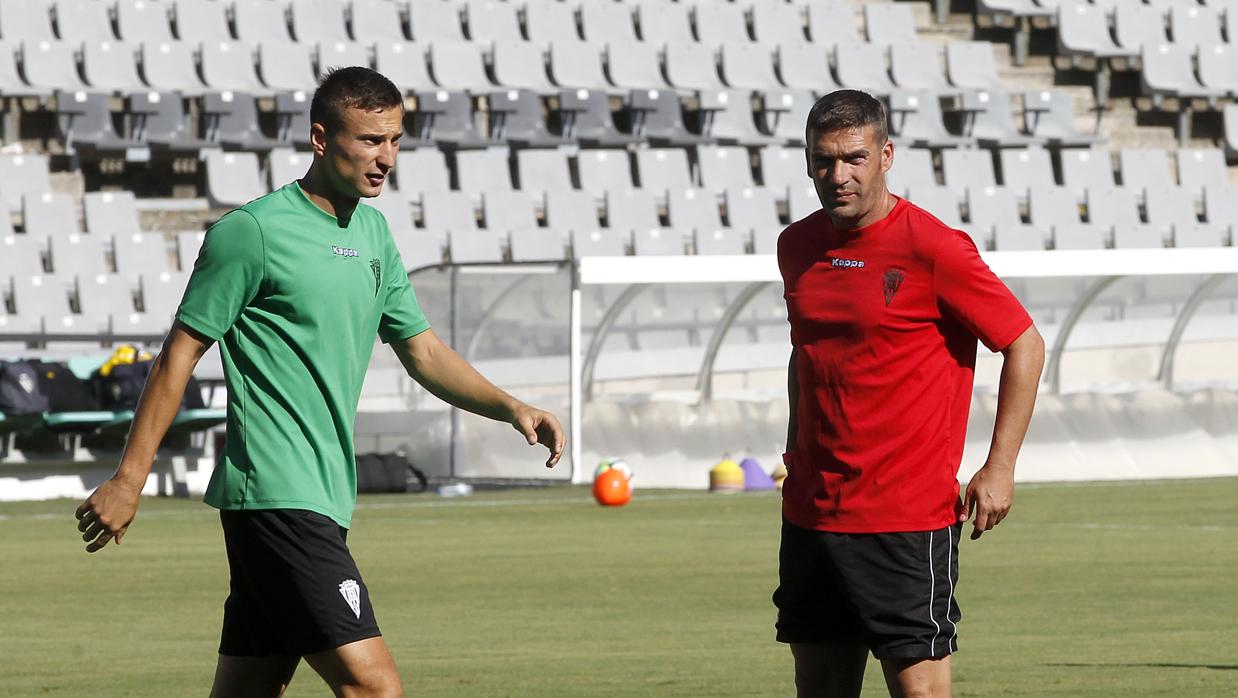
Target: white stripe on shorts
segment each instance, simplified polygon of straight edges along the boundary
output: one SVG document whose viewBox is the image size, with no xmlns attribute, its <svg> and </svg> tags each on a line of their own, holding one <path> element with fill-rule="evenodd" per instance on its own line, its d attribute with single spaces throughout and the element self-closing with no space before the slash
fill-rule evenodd
<svg viewBox="0 0 1238 698">
<path fill-rule="evenodd" d="M 935 642 L 940 632 L 940 626 L 933 616 L 933 608 L 935 589 L 935 577 L 932 553 L 933 551 L 933 532 L 929 531 L 929 552 L 928 557 L 930 576 L 930 599 L 928 608 L 930 621 L 934 624 L 936 631 L 930 643 L 930 656 L 935 656 Z"/>
</svg>

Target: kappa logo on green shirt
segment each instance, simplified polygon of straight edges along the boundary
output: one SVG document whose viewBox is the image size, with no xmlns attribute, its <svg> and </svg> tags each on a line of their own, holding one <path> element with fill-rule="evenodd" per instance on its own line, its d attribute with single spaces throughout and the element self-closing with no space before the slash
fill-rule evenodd
<svg viewBox="0 0 1238 698">
<path fill-rule="evenodd" d="M 346 257 L 358 257 L 359 253 L 357 250 L 349 248 L 341 247 L 333 244 L 331 247 L 333 254 Z"/>
</svg>

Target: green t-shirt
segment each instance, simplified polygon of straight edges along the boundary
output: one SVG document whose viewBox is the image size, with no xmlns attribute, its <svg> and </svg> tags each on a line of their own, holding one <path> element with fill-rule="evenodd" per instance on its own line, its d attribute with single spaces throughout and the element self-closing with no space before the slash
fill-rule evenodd
<svg viewBox="0 0 1238 698">
<path fill-rule="evenodd" d="M 321 513 L 348 528 L 357 498 L 353 431 L 357 407 L 376 333 L 385 343 L 408 338 L 428 328 L 383 215 L 371 206 L 358 205 L 346 228 L 311 201 L 295 181 L 222 217 L 207 233 L 176 317 L 180 322 L 220 344 L 228 393 L 226 446 L 208 485 L 205 502 L 220 509 L 303 509 Z"/>
</svg>

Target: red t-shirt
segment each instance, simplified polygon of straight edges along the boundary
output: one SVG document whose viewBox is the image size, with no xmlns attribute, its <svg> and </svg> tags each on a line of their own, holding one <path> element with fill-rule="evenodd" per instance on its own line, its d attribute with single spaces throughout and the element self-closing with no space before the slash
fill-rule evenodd
<svg viewBox="0 0 1238 698">
<path fill-rule="evenodd" d="M 783 277 L 793 345 L 798 351 L 797 437 L 783 490 L 783 517 L 801 528 L 854 533 L 935 530 L 955 522 L 960 510 L 958 474 L 971 399 L 978 337 L 992 352 L 1004 349 L 1031 325 L 1031 318 L 1005 285 L 987 268 L 970 237 L 900 198 L 886 218 L 856 231 L 837 231 L 823 209 L 789 226 L 778 239 L 778 262 Z"/>
</svg>

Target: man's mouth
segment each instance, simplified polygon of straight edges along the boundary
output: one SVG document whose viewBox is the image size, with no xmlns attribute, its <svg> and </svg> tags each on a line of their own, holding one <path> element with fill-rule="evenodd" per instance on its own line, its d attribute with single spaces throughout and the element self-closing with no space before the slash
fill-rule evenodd
<svg viewBox="0 0 1238 698">
<path fill-rule="evenodd" d="M 382 184 L 385 179 L 385 176 L 380 174 L 367 174 L 366 177 L 367 180 L 371 186 L 377 186 Z"/>
</svg>

